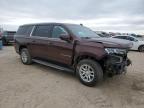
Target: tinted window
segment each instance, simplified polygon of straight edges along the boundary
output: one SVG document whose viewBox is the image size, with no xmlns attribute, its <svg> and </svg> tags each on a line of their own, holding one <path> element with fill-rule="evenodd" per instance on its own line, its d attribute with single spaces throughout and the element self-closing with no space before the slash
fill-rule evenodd
<svg viewBox="0 0 144 108">
<path fill-rule="evenodd" d="M 16 34 L 17 35 L 30 35 L 30 34 L 32 30 L 33 26 L 23 26 L 19 27 L 19 28 Z"/>
<path fill-rule="evenodd" d="M 12 31 L 6 31 L 1 34 L 4 36 L 10 36 L 8 35 L 12 36 L 15 35 L 16 32 Z"/>
<path fill-rule="evenodd" d="M 17 32 L 10 32 L 6 33 L 9 35 L 13 35 Z"/>
<path fill-rule="evenodd" d="M 7 32 L 3 32 L 2 35 L 7 35 Z"/>
<path fill-rule="evenodd" d="M 127 39 L 127 37 L 125 36 L 121 36 L 121 39 Z"/>
<path fill-rule="evenodd" d="M 48 37 L 50 36 L 50 32 L 51 26 L 47 25 L 39 25 L 41 26 L 37 26 L 34 31 L 33 34 L 33 36 Z"/>
<path fill-rule="evenodd" d="M 117 37 L 113 37 L 113 38 L 117 38 L 120 39 L 118 35 Z"/>
<path fill-rule="evenodd" d="M 58 37 L 62 34 L 64 34 L 68 35 L 68 33 L 63 27 L 59 26 L 54 26 L 52 34 L 52 38 L 60 38 Z"/>
<path fill-rule="evenodd" d="M 125 36 L 117 36 L 113 38 L 123 39 L 127 39 L 127 37 Z"/>
<path fill-rule="evenodd" d="M 127 39 L 131 41 L 135 41 L 136 40 L 132 37 L 127 37 Z"/>
</svg>

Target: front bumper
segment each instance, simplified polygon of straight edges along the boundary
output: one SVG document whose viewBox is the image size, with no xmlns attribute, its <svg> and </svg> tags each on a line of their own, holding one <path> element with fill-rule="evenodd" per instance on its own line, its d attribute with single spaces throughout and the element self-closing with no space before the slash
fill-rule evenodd
<svg viewBox="0 0 144 108">
<path fill-rule="evenodd" d="M 106 60 L 104 62 L 104 70 L 107 74 L 108 73 L 115 75 L 125 73 L 127 72 L 127 65 L 128 67 L 131 63 L 131 62 L 127 57 L 127 55 L 117 55 L 113 54 L 111 55 L 107 55 Z"/>
</svg>

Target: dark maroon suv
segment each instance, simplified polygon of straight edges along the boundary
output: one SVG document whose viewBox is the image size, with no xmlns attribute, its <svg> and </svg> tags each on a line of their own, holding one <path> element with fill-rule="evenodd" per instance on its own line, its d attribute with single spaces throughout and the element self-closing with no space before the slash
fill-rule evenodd
<svg viewBox="0 0 144 108">
<path fill-rule="evenodd" d="M 117 39 L 109 38 L 102 38 L 100 37 L 94 32 L 88 28 L 80 25 L 71 24 L 55 23 L 41 23 L 39 24 L 29 24 L 20 26 L 15 36 L 15 48 L 17 53 L 20 54 L 21 60 L 24 64 L 31 64 L 32 62 L 36 62 L 44 65 L 56 68 L 62 70 L 71 71 L 75 73 L 78 77 L 82 83 L 88 86 L 94 86 L 95 84 L 103 79 L 104 74 L 113 75 L 121 74 L 125 72 L 126 71 L 126 67 L 130 64 L 130 61 L 127 56 L 128 50 L 131 46 L 132 44 L 127 41 Z"/>
</svg>

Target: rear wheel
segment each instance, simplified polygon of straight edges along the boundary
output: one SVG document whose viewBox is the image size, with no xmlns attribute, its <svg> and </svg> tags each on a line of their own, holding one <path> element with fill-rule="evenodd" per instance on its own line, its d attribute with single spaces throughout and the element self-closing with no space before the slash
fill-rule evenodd
<svg viewBox="0 0 144 108">
<path fill-rule="evenodd" d="M 85 60 L 81 60 L 78 64 L 76 69 L 77 75 L 82 83 L 85 85 L 90 86 L 95 86 L 95 84 L 103 79 L 103 72 L 101 66 L 95 61 L 88 59 L 83 59 Z"/>
<path fill-rule="evenodd" d="M 27 64 L 28 65 L 32 63 L 32 61 L 31 57 L 27 48 L 23 48 L 22 50 L 21 48 L 21 53 L 20 54 L 21 60 L 23 64 Z"/>
<path fill-rule="evenodd" d="M 144 52 L 144 45 L 143 45 L 141 46 L 140 46 L 138 50 L 140 51 L 138 52 Z"/>
</svg>

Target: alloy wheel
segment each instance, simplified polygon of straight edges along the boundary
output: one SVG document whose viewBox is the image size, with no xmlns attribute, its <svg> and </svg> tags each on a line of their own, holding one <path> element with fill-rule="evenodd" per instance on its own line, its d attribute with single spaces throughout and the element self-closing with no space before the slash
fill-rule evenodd
<svg viewBox="0 0 144 108">
<path fill-rule="evenodd" d="M 94 70 L 91 66 L 87 64 L 84 64 L 80 66 L 79 71 L 81 79 L 86 82 L 90 82 L 93 81 L 94 77 L 95 77 L 94 74 Z"/>
<path fill-rule="evenodd" d="M 28 61 L 28 57 L 26 53 L 26 52 L 23 51 L 21 54 L 21 58 L 24 63 L 26 63 Z"/>
</svg>

